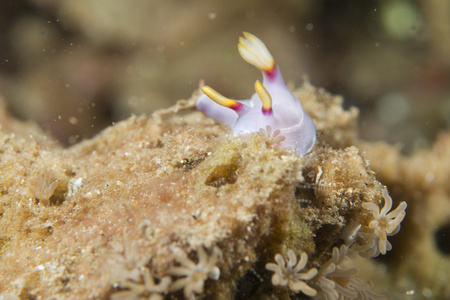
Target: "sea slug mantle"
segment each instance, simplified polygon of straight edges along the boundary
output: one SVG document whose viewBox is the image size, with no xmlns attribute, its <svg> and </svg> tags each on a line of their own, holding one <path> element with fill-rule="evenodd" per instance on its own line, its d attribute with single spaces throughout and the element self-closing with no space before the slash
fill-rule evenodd
<svg viewBox="0 0 450 300">
<path fill-rule="evenodd" d="M 252 132 L 261 132 L 267 130 L 268 135 L 272 132 L 279 136 L 277 145 L 281 148 L 294 149 L 300 157 L 310 152 L 316 142 L 316 128 L 310 116 L 303 110 L 300 102 L 287 87 L 279 69 L 276 65 L 272 56 L 262 41 L 252 34 L 244 32 L 244 37 L 240 37 L 238 48 L 242 58 L 262 71 L 263 75 L 263 84 L 258 79 L 255 83 L 255 92 L 249 100 L 233 100 L 223 96 L 205 84 L 201 88 L 204 94 L 199 99 L 197 103 L 197 109 L 219 122 L 227 124 L 232 128 L 235 135 Z"/>
</svg>

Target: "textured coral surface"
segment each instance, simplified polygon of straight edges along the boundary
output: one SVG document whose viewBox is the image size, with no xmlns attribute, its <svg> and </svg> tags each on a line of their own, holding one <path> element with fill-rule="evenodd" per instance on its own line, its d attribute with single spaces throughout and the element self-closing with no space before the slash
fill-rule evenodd
<svg viewBox="0 0 450 300">
<path fill-rule="evenodd" d="M 288 151 L 274 148 L 257 134 L 240 137 L 230 137 L 228 128 L 192 110 L 198 95 L 151 116 L 134 116 L 110 127 L 92 139 L 64 149 L 33 125 L 17 122 L 2 111 L 0 138 L 0 292 L 24 299 L 127 299 L 129 293 L 158 299 L 168 292 L 168 298 L 242 299 L 271 297 L 275 299 L 301 299 L 304 295 L 285 288 L 270 285 L 272 273 L 264 268 L 279 253 L 283 255 L 293 248 L 297 256 L 305 252 L 308 256 L 308 268 L 320 268 L 320 278 L 310 283 L 321 298 L 330 285 L 328 274 L 351 274 L 355 269 L 342 269 L 347 248 L 342 245 L 339 259 L 337 248 L 355 234 L 355 225 L 367 225 L 371 213 L 361 205 L 372 202 L 382 208 L 383 187 L 355 144 L 364 150 L 372 146 L 358 144 L 356 131 L 357 109 L 342 110 L 342 99 L 306 83 L 294 92 L 318 128 L 318 141 L 312 153 L 303 158 Z M 400 158 L 395 149 L 374 147 L 374 154 L 367 150 L 365 156 L 373 160 L 382 182 L 394 187 L 394 209 L 402 198 L 410 204 L 412 217 L 406 220 L 405 230 L 414 230 L 415 234 L 402 232 L 391 241 L 394 249 L 386 261 L 380 263 L 356 258 L 346 262 L 351 265 L 355 260 L 362 272 L 354 278 L 339 278 L 351 296 L 357 288 L 360 294 L 373 286 L 356 278 L 374 281 L 376 292 L 402 296 L 414 281 L 422 282 L 435 295 L 450 295 L 444 283 L 448 275 L 441 274 L 442 281 L 428 282 L 422 278 L 429 268 L 414 263 L 409 253 L 419 238 L 429 238 L 435 220 L 427 219 L 426 227 L 419 227 L 416 210 L 429 211 L 436 201 L 448 201 L 448 189 L 432 188 L 443 184 L 436 181 L 417 181 L 418 190 L 427 191 L 427 201 L 411 200 L 406 190 L 421 171 L 405 173 L 403 184 L 397 176 L 389 177 L 394 172 L 402 172 L 410 160 Z M 434 160 L 433 155 L 444 155 L 446 138 L 433 151 L 411 159 L 417 165 Z M 397 291 L 384 278 L 403 278 L 403 272 L 411 272 L 411 277 Z M 424 254 L 432 244 L 424 244 L 413 251 Z M 392 170 L 386 170 L 381 161 L 390 159 Z M 55 180 L 57 185 L 50 197 L 48 191 Z M 36 194 L 36 185 L 48 190 Z"/>
</svg>

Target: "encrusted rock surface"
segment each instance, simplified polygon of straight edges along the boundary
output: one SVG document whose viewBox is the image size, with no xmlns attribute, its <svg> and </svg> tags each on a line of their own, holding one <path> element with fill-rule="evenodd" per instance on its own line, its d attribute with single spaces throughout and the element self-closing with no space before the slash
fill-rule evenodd
<svg viewBox="0 0 450 300">
<path fill-rule="evenodd" d="M 22 124 L 11 118 L 2 110 L 0 124 L 0 292 L 24 299 L 105 299 L 130 289 L 129 283 L 148 283 L 150 273 L 157 285 L 163 277 L 174 282 L 180 280 L 179 265 L 198 263 L 201 280 L 186 271 L 184 287 L 196 279 L 204 288 L 203 294 L 194 289 L 196 295 L 210 299 L 248 299 L 300 297 L 287 289 L 274 288 L 270 283 L 270 273 L 265 268 L 265 264 L 272 261 L 275 254 L 294 249 L 296 253 L 307 252 L 310 267 L 318 267 L 329 258 L 333 248 L 343 243 L 350 227 L 366 223 L 369 213 L 360 205 L 371 202 L 383 207 L 382 186 L 356 146 L 365 149 L 357 140 L 357 109 L 343 110 L 341 100 L 306 83 L 294 92 L 315 122 L 318 130 L 318 142 L 311 153 L 302 158 L 286 150 L 274 149 L 257 134 L 240 137 L 229 136 L 229 129 L 193 110 L 198 94 L 168 109 L 156 112 L 151 116 L 133 116 L 108 128 L 92 139 L 65 149 L 33 125 Z M 58 183 L 47 204 L 33 192 L 36 179 L 45 175 Z M 369 276 L 382 276 L 386 271 L 365 260 L 364 280 L 382 281 Z M 168 299 L 181 299 L 186 296 L 186 290 L 169 290 Z M 374 286 L 377 292 L 389 291 L 389 285 Z M 397 237 L 410 242 L 411 235 L 401 233 Z M 380 178 L 390 178 L 382 169 Z M 442 286 L 436 286 L 433 291 L 442 292 Z M 406 251 L 397 242 L 393 246 Z M 216 280 L 217 271 L 217 266 L 221 276 Z M 394 198 L 394 208 L 400 202 Z"/>
</svg>

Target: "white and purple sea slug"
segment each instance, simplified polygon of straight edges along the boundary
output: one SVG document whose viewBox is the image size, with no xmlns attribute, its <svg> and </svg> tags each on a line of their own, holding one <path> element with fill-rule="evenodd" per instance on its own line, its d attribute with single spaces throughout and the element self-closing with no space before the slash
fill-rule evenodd
<svg viewBox="0 0 450 300">
<path fill-rule="evenodd" d="M 269 137 L 272 131 L 277 138 L 279 147 L 295 150 L 298 154 L 302 156 L 310 152 L 316 142 L 316 128 L 310 116 L 303 110 L 300 102 L 286 86 L 279 69 L 276 65 L 272 56 L 262 41 L 252 34 L 244 32 L 244 38 L 240 37 L 238 49 L 243 59 L 261 70 L 263 74 L 263 83 L 257 80 L 255 84 L 256 93 L 248 100 L 232 100 L 225 97 L 206 85 L 200 87 L 205 95 L 200 97 L 197 103 L 197 109 L 219 122 L 227 124 L 232 128 L 235 135 L 252 132 L 263 132 L 267 129 Z"/>
</svg>

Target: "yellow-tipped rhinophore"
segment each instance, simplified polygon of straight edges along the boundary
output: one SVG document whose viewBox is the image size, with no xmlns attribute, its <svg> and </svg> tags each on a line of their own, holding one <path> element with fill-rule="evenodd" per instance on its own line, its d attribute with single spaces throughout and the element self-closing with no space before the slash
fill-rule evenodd
<svg viewBox="0 0 450 300">
<path fill-rule="evenodd" d="M 240 37 L 239 40 L 238 49 L 243 59 L 249 63 L 253 65 L 259 69 L 267 72 L 272 71 L 275 66 L 274 60 L 272 56 L 263 42 L 258 38 L 252 34 L 247 32 L 243 32 L 244 37 Z"/>
<path fill-rule="evenodd" d="M 255 90 L 259 97 L 263 105 L 263 112 L 267 113 L 271 113 L 272 109 L 272 99 L 270 95 L 266 89 L 263 85 L 258 79 L 255 83 Z"/>
<path fill-rule="evenodd" d="M 242 106 L 242 104 L 234 100 L 225 97 L 210 87 L 205 85 L 201 87 L 201 88 L 204 94 L 210 98 L 212 100 L 218 104 L 225 107 L 230 108 L 236 111 L 240 110 Z"/>
</svg>

